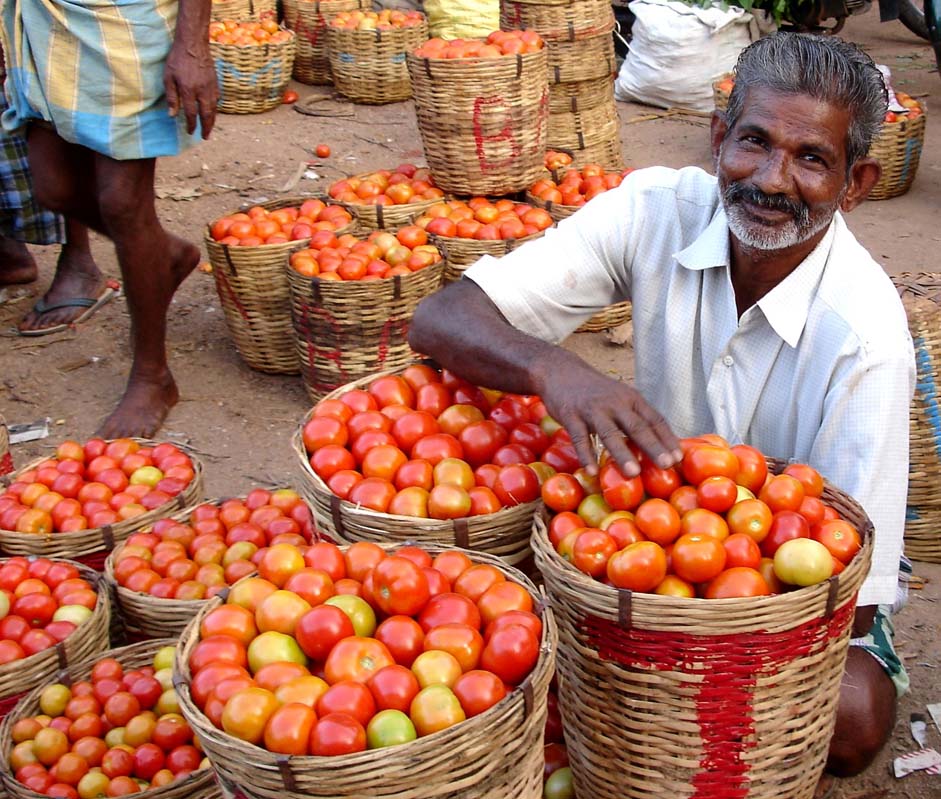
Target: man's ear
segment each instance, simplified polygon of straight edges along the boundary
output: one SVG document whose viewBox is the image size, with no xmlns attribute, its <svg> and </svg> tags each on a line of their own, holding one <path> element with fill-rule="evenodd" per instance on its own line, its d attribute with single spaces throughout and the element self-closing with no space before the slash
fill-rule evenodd
<svg viewBox="0 0 941 799">
<path fill-rule="evenodd" d="M 841 210 L 848 213 L 860 204 L 868 195 L 881 176 L 881 166 L 877 160 L 873 158 L 866 157 L 856 161 L 850 171 L 850 178 L 848 186 L 840 206 Z"/>
<path fill-rule="evenodd" d="M 715 110 L 712 115 L 711 120 L 710 134 L 713 159 L 714 164 L 718 163 L 720 149 L 728 129 L 728 125 L 726 115 L 724 111 Z"/>
</svg>

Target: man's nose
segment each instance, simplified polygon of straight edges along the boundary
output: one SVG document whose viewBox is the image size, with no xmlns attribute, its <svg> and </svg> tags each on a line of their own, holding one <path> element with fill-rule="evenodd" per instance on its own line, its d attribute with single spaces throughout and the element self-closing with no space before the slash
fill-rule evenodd
<svg viewBox="0 0 941 799">
<path fill-rule="evenodd" d="M 771 152 L 763 161 L 753 177 L 755 185 L 765 193 L 770 195 L 777 194 L 790 194 L 793 184 L 790 174 L 790 160 L 786 154 L 778 152 Z"/>
</svg>

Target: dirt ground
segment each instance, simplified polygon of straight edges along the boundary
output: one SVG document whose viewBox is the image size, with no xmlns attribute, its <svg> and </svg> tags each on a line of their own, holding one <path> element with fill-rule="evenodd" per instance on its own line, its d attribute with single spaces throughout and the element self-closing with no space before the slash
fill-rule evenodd
<svg viewBox="0 0 941 799">
<path fill-rule="evenodd" d="M 178 157 L 161 160 L 158 173 L 159 214 L 171 230 L 194 241 L 201 240 L 206 222 L 249 202 L 321 191 L 336 177 L 423 159 L 411 103 L 379 107 L 324 103 L 325 116 L 304 116 L 287 105 L 260 116 L 221 116 L 210 141 Z M 171 306 L 169 332 L 171 363 L 183 397 L 168 419 L 163 436 L 191 443 L 204 458 L 208 496 L 239 494 L 254 486 L 293 483 L 296 470 L 288 440 L 310 404 L 298 377 L 270 377 L 245 367 L 230 342 L 211 276 L 197 271 L 184 284 Z M 128 317 L 123 302 L 113 302 L 77 331 L 36 339 L 17 338 L 9 331 L 49 283 L 54 268 L 55 248 L 34 249 L 42 270 L 39 284 L 0 294 L 0 370 L 0 410 L 11 423 L 51 417 L 53 425 L 49 439 L 13 448 L 20 464 L 68 437 L 89 437 L 121 394 L 129 366 Z M 914 774 L 898 781 L 890 775 L 891 758 L 917 748 L 909 733 L 909 714 L 924 711 L 926 703 L 940 702 L 941 566 L 916 563 L 916 574 L 925 580 L 898 619 L 898 647 L 912 678 L 912 691 L 902 701 L 894 736 L 876 763 L 864 775 L 840 783 L 835 796 L 845 799 L 941 798 L 941 775 Z M 889 272 L 937 270 L 941 236 L 937 223 L 941 202 L 941 128 L 931 121 L 915 186 L 902 198 L 865 204 L 849 217 L 850 228 Z M 710 164 L 706 120 L 690 117 L 636 121 L 651 108 L 619 103 L 625 159 L 629 166 Z M 896 87 L 927 101 L 930 116 L 941 96 L 941 79 L 932 69 L 929 48 L 896 23 L 880 25 L 875 11 L 849 21 L 843 35 L 863 45 L 877 61 L 891 67 Z M 630 348 L 608 344 L 602 334 L 578 334 L 566 344 L 603 371 L 628 377 L 633 369 Z M 108 276 L 120 277 L 110 244 L 99 239 L 93 244 L 97 260 Z M 285 194 L 283 190 L 309 161 L 317 179 L 304 177 Z M 302 99 L 312 95 L 329 98 L 329 90 L 294 84 Z M 313 148 L 322 141 L 331 145 L 333 155 L 323 162 L 314 159 Z M 931 725 L 927 744 L 941 750 L 941 731 Z"/>
</svg>

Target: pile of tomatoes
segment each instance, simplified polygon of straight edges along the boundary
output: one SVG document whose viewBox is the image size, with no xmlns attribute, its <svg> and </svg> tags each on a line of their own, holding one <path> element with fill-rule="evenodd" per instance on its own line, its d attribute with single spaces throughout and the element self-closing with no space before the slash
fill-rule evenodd
<svg viewBox="0 0 941 799">
<path fill-rule="evenodd" d="M 276 20 L 269 18 L 259 21 L 246 21 L 240 22 L 233 20 L 214 21 L 209 23 L 209 41 L 219 44 L 242 46 L 255 46 L 280 43 L 288 41 L 294 36 L 293 32 L 280 28 Z"/>
<path fill-rule="evenodd" d="M 360 541 L 344 550 L 321 541 L 304 552 L 284 543 L 270 548 L 259 564 L 259 577 L 248 577 L 233 587 L 226 604 L 212 610 L 200 621 L 200 639 L 189 656 L 192 700 L 213 724 L 239 739 L 281 754 L 331 756 L 401 744 L 453 726 L 494 706 L 526 678 L 538 661 L 542 629 L 529 592 L 491 564 L 473 563 L 465 553 L 453 549 L 433 556 L 418 547 L 402 547 L 390 553 L 375 544 Z"/>
<path fill-rule="evenodd" d="M 887 111 L 884 120 L 887 123 L 893 123 L 908 120 L 913 120 L 924 114 L 923 109 L 919 101 L 907 94 L 896 90 L 895 94 L 897 102 L 906 109 L 905 112 L 897 112 Z"/>
<path fill-rule="evenodd" d="M 505 240 L 522 238 L 540 233 L 553 225 L 553 219 L 545 210 L 507 199 L 492 200 L 482 197 L 475 197 L 466 201 L 460 200 L 445 201 L 431 205 L 414 223 L 428 232 L 439 236 L 483 240 Z"/>
<path fill-rule="evenodd" d="M 544 164 L 547 170 L 552 172 L 572 164 L 573 160 L 572 156 L 568 153 L 549 149 L 546 153 L 544 159 Z"/>
<path fill-rule="evenodd" d="M 72 532 L 98 528 L 131 519 L 166 505 L 187 488 L 196 475 L 191 457 L 172 444 L 164 443 L 148 448 L 128 438 L 108 442 L 101 439 L 91 439 L 83 445 L 75 441 L 66 441 L 59 445 L 54 456 L 16 475 L 14 482 L 0 495 L 0 529 L 44 535 L 56 532 Z"/>
<path fill-rule="evenodd" d="M 467 39 L 459 38 L 450 40 L 434 37 L 427 40 L 412 52 L 418 57 L 435 59 L 492 58 L 537 52 L 545 46 L 542 37 L 534 30 L 513 30 L 507 31 L 499 30 L 491 33 L 484 39 Z"/>
<path fill-rule="evenodd" d="M 429 243 L 428 234 L 414 224 L 402 228 L 394 234 L 386 231 L 374 231 L 364 240 L 348 234 L 338 237 L 327 231 L 319 231 L 312 236 L 308 247 L 292 254 L 289 261 L 292 268 L 304 277 L 317 277 L 321 279 L 352 281 L 375 280 L 409 274 L 440 262 L 442 258 L 435 245 Z"/>
<path fill-rule="evenodd" d="M 381 170 L 362 176 L 345 178 L 332 183 L 328 189 L 329 196 L 338 201 L 360 205 L 402 205 L 425 200 L 441 199 L 445 193 L 436 186 L 433 178 L 427 167 L 418 167 L 413 164 L 405 163 L 399 165 L 393 170 Z"/>
<path fill-rule="evenodd" d="M 194 744 L 192 730 L 181 715 L 172 682 L 173 647 L 164 647 L 156 652 L 152 665 L 127 670 L 113 657 L 103 657 L 93 667 L 89 678 L 69 685 L 58 683 L 46 687 L 39 696 L 41 715 L 18 719 L 11 728 L 12 748 L 8 762 L 16 780 L 33 792 L 63 799 L 91 799 L 132 794 L 168 785 L 210 765 Z"/>
<path fill-rule="evenodd" d="M 278 244 L 309 239 L 318 231 L 333 232 L 349 225 L 353 216 L 341 206 L 329 205 L 318 199 L 307 199 L 301 206 L 269 210 L 256 205 L 247 211 L 219 217 L 210 227 L 210 235 L 217 242 L 231 246 L 261 246 L 267 244 Z"/>
<path fill-rule="evenodd" d="M 23 557 L 14 557 L 5 561 L 0 568 L 0 666 L 51 648 L 63 641 L 91 617 L 97 604 L 97 594 L 91 585 L 72 564 L 53 561 L 45 558 L 28 559 Z"/>
<path fill-rule="evenodd" d="M 250 491 L 244 499 L 232 498 L 217 504 L 203 504 L 194 508 L 187 524 L 169 518 L 158 520 L 150 530 L 132 534 L 115 553 L 113 560 L 113 578 L 120 586 L 161 599 L 199 600 L 213 596 L 227 586 L 252 573 L 267 547 L 277 544 L 307 545 L 313 536 L 313 523 L 309 509 L 297 493 L 289 489 L 270 491 L 261 488 Z"/>
<path fill-rule="evenodd" d="M 581 206 L 599 194 L 620 185 L 624 178 L 633 170 L 629 169 L 615 172 L 606 171 L 601 165 L 591 164 L 578 169 L 570 169 L 566 171 L 561 181 L 557 182 L 549 177 L 536 181 L 529 189 L 530 194 L 544 201 L 571 206 Z"/>
<path fill-rule="evenodd" d="M 557 551 L 578 569 L 615 587 L 682 597 L 726 598 L 767 595 L 818 583 L 843 570 L 861 548 L 859 531 L 821 498 L 825 483 L 818 472 L 806 464 L 789 464 L 780 475 L 770 474 L 763 453 L 746 445 L 730 446 L 717 435 L 682 440 L 684 458 L 677 467 L 662 470 L 637 451 L 642 467 L 640 476 L 625 478 L 612 460 L 603 460 L 597 478 L 583 471 L 550 476 L 540 488 L 545 505 L 555 512 L 549 524 L 549 539 Z"/>
<path fill-rule="evenodd" d="M 504 394 L 475 387 L 446 370 L 440 372 L 426 365 L 411 365 L 400 374 L 376 378 L 364 389 L 351 389 L 334 399 L 321 400 L 301 430 L 311 468 L 337 496 L 368 509 L 405 516 L 446 519 L 486 514 L 539 499 L 540 479 L 555 468 L 575 470 L 579 463 L 567 434 L 552 421 L 538 397 Z"/>
<path fill-rule="evenodd" d="M 421 12 L 414 10 L 406 10 L 383 9 L 379 12 L 371 11 L 343 11 L 336 14 L 329 22 L 330 27 L 351 30 L 389 30 L 399 28 L 406 28 L 421 25 L 425 18 Z"/>
</svg>

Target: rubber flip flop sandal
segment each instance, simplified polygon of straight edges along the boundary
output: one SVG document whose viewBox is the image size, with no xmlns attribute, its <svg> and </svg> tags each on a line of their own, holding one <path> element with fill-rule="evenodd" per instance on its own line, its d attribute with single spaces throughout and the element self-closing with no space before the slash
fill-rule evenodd
<svg viewBox="0 0 941 799">
<path fill-rule="evenodd" d="M 102 307 L 121 293 L 121 287 L 117 281 L 109 280 L 97 298 L 77 298 L 54 304 L 47 304 L 41 297 L 34 305 L 34 309 L 37 313 L 42 314 L 65 308 L 85 308 L 81 314 L 70 322 L 43 328 L 24 330 L 18 330 L 19 335 L 26 337 L 38 337 L 65 331 L 89 319 Z"/>
</svg>

